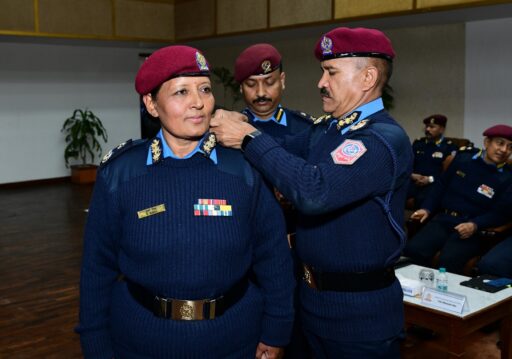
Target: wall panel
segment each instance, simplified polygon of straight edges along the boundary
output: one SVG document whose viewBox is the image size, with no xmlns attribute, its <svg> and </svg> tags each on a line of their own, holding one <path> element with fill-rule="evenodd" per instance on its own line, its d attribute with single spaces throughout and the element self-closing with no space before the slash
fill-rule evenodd
<svg viewBox="0 0 512 359">
<path fill-rule="evenodd" d="M 326 20 L 330 20 L 332 16 L 332 0 L 319 0 L 315 1 L 305 0 L 270 0 L 270 26 L 273 27 L 299 24 L 304 23 L 325 21 Z"/>
<path fill-rule="evenodd" d="M 39 0 L 39 31 L 49 33 L 74 34 L 112 36 L 112 5 L 110 0 Z"/>
<path fill-rule="evenodd" d="M 413 9 L 413 0 L 368 0 L 364 1 L 356 0 L 335 0 L 335 19 L 346 18 L 359 17 L 403 11 L 409 10 Z"/>
<path fill-rule="evenodd" d="M 0 0 L 0 29 L 7 30 L 30 31 L 34 31 L 34 4 L 33 0 Z"/>
<path fill-rule="evenodd" d="M 454 5 L 469 4 L 477 2 L 483 2 L 480 0 L 417 0 L 417 8 L 423 8 L 436 7 Z"/>
<path fill-rule="evenodd" d="M 135 38 L 162 39 L 174 41 L 174 5 L 165 3 L 136 1 L 134 0 L 116 0 L 116 19 L 115 30 L 116 36 Z"/>
<path fill-rule="evenodd" d="M 267 0 L 248 0 L 244 1 L 236 0 L 217 0 L 217 32 L 221 34 L 246 31 L 252 30 L 263 29 L 267 28 Z"/>
<path fill-rule="evenodd" d="M 213 35 L 215 30 L 215 2 L 211 0 L 188 0 L 188 1 L 175 2 L 175 34 L 177 39 L 200 37 L 211 35 Z"/>
</svg>

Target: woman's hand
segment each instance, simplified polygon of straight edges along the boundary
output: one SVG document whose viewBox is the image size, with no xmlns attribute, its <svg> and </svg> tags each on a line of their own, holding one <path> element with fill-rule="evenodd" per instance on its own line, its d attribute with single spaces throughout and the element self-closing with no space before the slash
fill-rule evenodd
<svg viewBox="0 0 512 359">
<path fill-rule="evenodd" d="M 260 342 L 257 347 L 255 359 L 278 359 L 282 358 L 284 352 L 283 348 L 269 346 L 261 342 Z"/>
</svg>

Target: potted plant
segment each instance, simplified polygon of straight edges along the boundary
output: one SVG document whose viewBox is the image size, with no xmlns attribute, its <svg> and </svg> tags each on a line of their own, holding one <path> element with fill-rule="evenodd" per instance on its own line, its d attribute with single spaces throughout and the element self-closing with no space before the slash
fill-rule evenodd
<svg viewBox="0 0 512 359">
<path fill-rule="evenodd" d="M 67 145 L 64 151 L 64 158 L 66 163 L 66 167 L 69 167 L 70 159 L 79 159 L 82 163 L 71 165 L 71 179 L 73 183 L 91 183 L 95 181 L 97 167 L 94 163 L 96 155 L 101 156 L 102 148 L 99 141 L 101 138 L 105 143 L 108 138 L 107 132 L 99 118 L 90 110 L 75 109 L 71 117 L 66 119 L 61 130 L 66 136 L 65 138 Z M 89 157 L 91 162 L 86 162 Z"/>
</svg>

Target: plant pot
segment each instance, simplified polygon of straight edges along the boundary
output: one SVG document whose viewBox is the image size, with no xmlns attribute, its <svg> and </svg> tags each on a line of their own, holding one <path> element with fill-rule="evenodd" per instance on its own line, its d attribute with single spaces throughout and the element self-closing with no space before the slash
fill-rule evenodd
<svg viewBox="0 0 512 359">
<path fill-rule="evenodd" d="M 71 182 L 78 184 L 87 184 L 94 183 L 96 178 L 96 174 L 98 166 L 96 165 L 89 164 L 87 165 L 71 165 Z"/>
</svg>

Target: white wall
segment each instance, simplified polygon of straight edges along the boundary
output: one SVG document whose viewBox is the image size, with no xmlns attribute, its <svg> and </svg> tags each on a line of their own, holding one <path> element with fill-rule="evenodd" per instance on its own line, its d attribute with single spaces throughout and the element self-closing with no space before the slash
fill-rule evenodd
<svg viewBox="0 0 512 359">
<path fill-rule="evenodd" d="M 89 108 L 101 119 L 108 132 L 109 139 L 107 144 L 102 145 L 105 154 L 110 148 L 127 139 L 140 137 L 140 123 L 138 97 L 133 87 L 134 77 L 139 65 L 138 53 L 143 51 L 134 49 L 103 47 L 19 43 L 0 43 L 0 183 L 6 183 L 69 176 L 69 171 L 64 164 L 63 151 L 65 146 L 64 137 L 59 131 L 65 119 L 70 116 L 75 108 Z"/>
<path fill-rule="evenodd" d="M 512 114 L 511 110 L 512 100 L 512 73 L 511 69 L 512 59 L 512 42 L 510 38 L 512 31 L 512 18 L 507 19 L 471 22 L 466 24 L 466 86 L 465 109 L 464 136 L 472 140 L 478 148 L 482 146 L 482 133 L 486 128 L 499 123 L 512 125 Z"/>
</svg>

